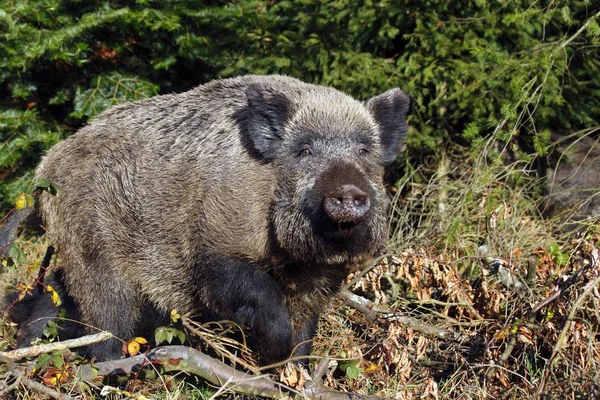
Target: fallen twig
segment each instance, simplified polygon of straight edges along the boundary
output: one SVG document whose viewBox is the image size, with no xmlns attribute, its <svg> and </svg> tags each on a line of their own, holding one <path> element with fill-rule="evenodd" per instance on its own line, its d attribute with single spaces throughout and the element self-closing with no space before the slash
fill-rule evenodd
<svg viewBox="0 0 600 400">
<path fill-rule="evenodd" d="M 49 396 L 55 399 L 62 400 L 73 400 L 73 397 L 58 391 L 42 384 L 31 379 L 23 378 L 20 384 L 22 384 L 30 389 L 34 390 L 38 392 Z"/>
<path fill-rule="evenodd" d="M 0 358 L 7 358 L 13 360 L 18 360 L 23 358 L 36 356 L 40 354 L 47 353 L 57 350 L 61 350 L 86 346 L 107 340 L 113 338 L 113 335 L 109 332 L 104 331 L 98 333 L 81 337 L 76 339 L 72 339 L 58 342 L 37 345 L 18 349 L 6 352 L 0 352 Z"/>
<path fill-rule="evenodd" d="M 470 340 L 469 336 L 460 334 L 452 331 L 446 330 L 424 322 L 416 318 L 407 316 L 403 316 L 393 312 L 389 309 L 378 305 L 367 299 L 352 293 L 347 290 L 340 291 L 341 296 L 344 300 L 345 304 L 361 312 L 369 320 L 374 321 L 381 317 L 389 321 L 393 321 L 423 334 L 447 341 L 452 341 L 461 343 L 465 341 Z"/>
<path fill-rule="evenodd" d="M 9 370 L 2 374 L 4 381 L 0 383 L 0 397 L 2 398 L 20 384 L 20 383 L 23 378 L 23 374 L 18 370 L 14 371 L 14 366 L 9 366 Z M 14 382 L 8 383 L 11 379 Z"/>
<path fill-rule="evenodd" d="M 313 370 L 312 379 L 314 382 L 321 381 L 326 373 L 328 368 L 329 368 L 329 358 L 327 357 L 323 357 L 316 366 L 314 372 Z"/>
<path fill-rule="evenodd" d="M 199 376 L 211 383 L 243 395 L 258 396 L 277 399 L 289 396 L 289 392 L 297 392 L 281 383 L 276 382 L 266 375 L 255 376 L 250 374 L 241 372 L 195 349 L 184 346 L 164 346 L 152 350 L 146 354 L 128 358 L 97 363 L 82 366 L 77 373 L 77 377 L 85 381 L 96 383 L 107 377 L 111 377 L 127 375 L 134 373 L 139 376 L 143 376 L 141 369 L 148 366 L 155 368 L 162 372 L 182 371 Z M 377 396 L 363 396 L 358 394 L 335 391 L 318 385 L 309 387 L 301 394 L 310 399 L 332 400 L 343 399 L 360 399 L 371 400 L 382 399 Z"/>
<path fill-rule="evenodd" d="M 361 312 L 368 320 L 373 321 L 377 320 L 378 318 L 390 315 L 394 315 L 392 311 L 384 307 L 379 306 L 367 299 L 357 295 L 345 289 L 340 292 L 340 295 L 344 301 L 346 305 L 347 305 Z"/>
<path fill-rule="evenodd" d="M 38 392 L 59 400 L 73 400 L 71 396 L 67 395 L 38 382 L 32 380 L 25 377 L 25 373 L 23 369 L 15 365 L 12 365 L 12 361 L 9 361 L 8 370 L 5 375 L 8 380 L 11 376 L 14 378 L 14 382 L 0 389 L 0 396 L 4 396 L 13 390 L 18 386 L 21 385 Z"/>
<path fill-rule="evenodd" d="M 77 371 L 77 377 L 85 381 L 95 382 L 100 381 L 106 376 L 128 375 L 132 373 L 141 375 L 141 368 L 151 365 L 164 372 L 177 371 L 182 371 L 199 376 L 211 383 L 217 385 L 222 385 L 227 382 L 229 389 L 241 394 L 252 395 L 258 395 L 270 398 L 279 398 L 283 397 L 284 386 L 275 382 L 266 376 L 256 376 L 238 371 L 231 367 L 219 361 L 192 348 L 184 346 L 164 346 L 152 350 L 146 354 L 128 358 L 84 365 Z"/>
<path fill-rule="evenodd" d="M 544 374 L 539 384 L 537 393 L 539 397 L 544 392 L 548 376 L 553 367 L 558 360 L 563 347 L 566 340 L 566 336 L 572 325 L 575 314 L 581 307 L 584 300 L 600 283 L 600 275 L 587 284 L 582 294 L 580 295 L 572 306 L 566 321 L 553 349 L 552 353 L 549 360 L 549 367 L 545 369 Z"/>
</svg>

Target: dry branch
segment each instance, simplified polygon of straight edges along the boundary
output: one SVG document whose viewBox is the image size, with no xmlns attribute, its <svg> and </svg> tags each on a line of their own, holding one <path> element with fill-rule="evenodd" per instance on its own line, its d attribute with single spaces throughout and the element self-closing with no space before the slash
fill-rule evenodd
<svg viewBox="0 0 600 400">
<path fill-rule="evenodd" d="M 162 372 L 182 371 L 199 376 L 211 383 L 220 386 L 227 384 L 227 388 L 240 394 L 257 395 L 270 398 L 283 398 L 283 386 L 273 381 L 266 376 L 256 376 L 238 371 L 231 367 L 219 361 L 192 348 L 184 346 L 166 346 L 154 349 L 146 354 L 128 358 L 85 365 L 80 368 L 77 375 L 80 379 L 93 382 L 100 380 L 105 376 L 128 375 L 132 373 L 139 373 L 143 368 L 151 365 L 157 368 Z"/>
<path fill-rule="evenodd" d="M 73 400 L 73 397 L 63 393 L 30 379 L 24 378 L 20 383 L 28 388 L 51 397 L 58 400 Z"/>
<path fill-rule="evenodd" d="M 326 357 L 319 361 L 312 375 L 312 382 L 306 382 L 304 385 L 303 395 L 311 399 L 334 400 L 348 400 L 352 399 L 371 400 L 376 400 L 383 399 L 382 397 L 373 395 L 361 395 L 353 393 L 347 393 L 334 391 L 327 388 L 323 385 L 323 378 L 326 373 L 329 366 L 329 359 Z"/>
<path fill-rule="evenodd" d="M 542 309 L 562 297 L 567 290 L 576 283 L 580 276 L 584 274 L 588 269 L 597 270 L 600 265 L 600 251 L 596 248 L 591 251 L 590 260 L 585 262 L 583 266 L 576 271 L 569 277 L 561 281 L 557 286 L 553 293 L 548 296 L 543 300 L 534 305 L 528 315 L 525 324 L 530 324 L 534 322 L 537 315 Z M 582 294 L 573 305 L 553 350 L 550 359 L 550 366 L 554 365 L 557 359 L 566 339 L 566 335 L 572 323 L 575 313 L 581 306 L 583 301 L 600 282 L 600 277 L 589 282 Z M 506 348 L 498 360 L 497 365 L 501 365 L 508 360 L 516 345 L 517 341 L 517 336 L 513 335 Z M 544 389 L 547 376 L 549 369 L 546 369 L 543 377 L 538 388 L 538 393 L 541 393 Z M 493 366 L 488 369 L 486 376 L 487 379 L 491 379 L 496 371 L 497 366 Z"/>
<path fill-rule="evenodd" d="M 89 335 L 78 338 L 53 343 L 36 345 L 31 347 L 21 348 L 7 352 L 0 352 L 0 359 L 6 358 L 13 360 L 18 360 L 23 358 L 36 356 L 40 354 L 47 353 L 57 350 L 61 350 L 86 346 L 107 340 L 113 338 L 113 335 L 109 332 L 102 331 L 96 334 Z"/>
<path fill-rule="evenodd" d="M 364 298 L 353 293 L 348 290 L 342 290 L 340 294 L 346 305 L 347 305 L 361 312 L 368 320 L 372 321 L 376 321 L 380 317 L 384 317 L 388 316 L 393 315 L 392 311 L 384 307 L 382 307 L 365 298 Z"/>
<path fill-rule="evenodd" d="M 192 348 L 184 346 L 166 346 L 154 349 L 146 354 L 124 359 L 96 363 L 82 366 L 77 373 L 77 377 L 85 381 L 96 383 L 107 377 L 113 377 L 134 374 L 142 376 L 142 368 L 151 367 L 161 372 L 185 372 L 199 376 L 207 381 L 224 389 L 245 395 L 258 396 L 277 399 L 289 396 L 294 390 L 280 383 L 274 381 L 267 375 L 257 376 L 241 372 L 219 361 Z M 334 391 L 318 385 L 309 385 L 302 394 L 307 398 L 324 400 L 353 399 L 375 400 L 381 398 L 377 396 L 365 396 L 357 394 Z"/>
<path fill-rule="evenodd" d="M 432 337 L 447 341 L 452 341 L 461 343 L 471 339 L 469 336 L 460 334 L 453 331 L 446 330 L 419 320 L 413 317 L 399 315 L 384 307 L 377 305 L 371 301 L 362 297 L 352 293 L 346 290 L 340 292 L 345 304 L 363 313 L 367 319 L 374 321 L 381 317 L 387 320 L 396 322 L 403 326 Z"/>
<path fill-rule="evenodd" d="M 595 270 L 598 269 L 600 262 L 599 249 L 594 249 L 591 253 L 589 262 L 588 259 L 581 268 L 580 268 L 568 278 L 562 280 L 557 286 L 554 292 L 543 300 L 536 304 L 529 313 L 534 315 L 540 312 L 541 309 L 555 301 L 565 293 L 567 289 L 577 282 L 578 278 L 589 269 Z"/>
<path fill-rule="evenodd" d="M 16 365 L 11 360 L 7 363 L 8 371 L 4 374 L 5 382 L 0 383 L 0 396 L 4 399 L 6 395 L 20 385 L 22 385 L 30 389 L 59 400 L 72 400 L 72 397 L 38 382 L 32 380 L 25 377 L 26 373 L 24 368 Z M 6 383 L 12 376 L 15 381 L 7 385 Z"/>
<path fill-rule="evenodd" d="M 239 343 L 233 339 L 223 338 L 218 338 L 221 340 L 213 340 L 208 336 L 213 336 L 207 334 L 209 330 L 202 331 L 200 325 L 199 325 L 188 317 L 184 316 L 182 318 L 182 325 L 191 333 L 200 339 L 220 356 L 229 360 L 232 364 L 241 366 L 243 368 L 257 375 L 260 373 L 258 367 L 245 361 L 240 357 L 228 350 L 222 345 L 225 341 L 231 344 L 235 345 L 236 349 L 241 353 L 248 353 L 247 347 L 243 344 Z"/>
</svg>

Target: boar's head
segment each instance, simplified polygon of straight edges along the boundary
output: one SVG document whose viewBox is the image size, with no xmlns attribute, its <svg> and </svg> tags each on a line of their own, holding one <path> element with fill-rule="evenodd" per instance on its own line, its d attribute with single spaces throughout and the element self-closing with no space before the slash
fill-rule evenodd
<svg viewBox="0 0 600 400">
<path fill-rule="evenodd" d="M 388 200 L 383 183 L 384 167 L 393 162 L 399 152 L 406 130 L 406 118 L 409 102 L 408 98 L 400 89 L 393 89 L 362 103 L 332 88 L 310 85 L 292 87 L 287 90 L 255 84 L 249 86 L 246 92 L 248 104 L 245 116 L 245 142 L 250 151 L 263 162 L 272 165 L 273 176 L 277 183 L 271 210 L 270 227 L 275 244 L 286 258 L 302 263 L 327 264 L 344 264 L 372 254 L 385 243 L 387 232 L 387 217 Z"/>
</svg>

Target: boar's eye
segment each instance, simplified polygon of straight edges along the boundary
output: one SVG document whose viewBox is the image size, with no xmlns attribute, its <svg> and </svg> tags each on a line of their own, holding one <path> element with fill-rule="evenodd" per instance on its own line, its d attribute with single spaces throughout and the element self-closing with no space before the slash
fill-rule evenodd
<svg viewBox="0 0 600 400">
<path fill-rule="evenodd" d="M 362 145 L 359 148 L 359 155 L 361 156 L 365 156 L 369 154 L 369 151 L 367 147 L 368 146 Z"/>
<path fill-rule="evenodd" d="M 309 145 L 304 145 L 301 150 L 299 154 L 300 157 L 307 157 L 312 155 L 312 151 Z"/>
</svg>

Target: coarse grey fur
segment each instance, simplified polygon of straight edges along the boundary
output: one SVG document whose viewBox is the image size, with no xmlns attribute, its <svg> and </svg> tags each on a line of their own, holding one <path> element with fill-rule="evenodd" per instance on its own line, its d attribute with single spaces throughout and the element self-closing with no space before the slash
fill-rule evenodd
<svg viewBox="0 0 600 400">
<path fill-rule="evenodd" d="M 311 85 L 286 76 L 246 76 L 210 82 L 182 94 L 165 95 L 115 107 L 103 113 L 77 133 L 54 146 L 38 166 L 35 179 L 49 179 L 60 187 L 59 197 L 43 193 L 38 200 L 47 233 L 57 245 L 67 289 L 78 305 L 83 322 L 129 339 L 140 320 L 142 305 L 146 300 L 164 313 L 176 308 L 180 313 L 206 311 L 253 326 L 263 361 L 275 361 L 287 357 L 294 346 L 312 338 L 318 314 L 327 306 L 330 296 L 337 291 L 348 271 L 385 244 L 387 233 L 387 198 L 382 181 L 384 167 L 396 157 L 405 133 L 408 98 L 397 88 L 362 103 L 330 87 Z M 348 184 L 371 197 L 357 224 L 332 223 L 321 209 L 322 196 L 337 196 L 326 191 Z M 119 355 L 120 345 L 116 341 L 91 348 L 92 354 L 101 360 Z M 297 353 L 307 353 L 311 346 L 303 345 Z"/>
</svg>

